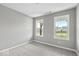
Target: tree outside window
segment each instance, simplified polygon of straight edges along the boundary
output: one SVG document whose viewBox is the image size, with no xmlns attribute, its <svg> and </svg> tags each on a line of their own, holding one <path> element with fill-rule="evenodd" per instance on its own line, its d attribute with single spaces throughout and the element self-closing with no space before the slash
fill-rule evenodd
<svg viewBox="0 0 79 59">
<path fill-rule="evenodd" d="M 57 39 L 69 40 L 69 15 L 62 15 L 64 16 L 60 16 L 54 17 L 54 38 Z"/>
<path fill-rule="evenodd" d="M 44 24 L 43 23 L 43 19 L 39 19 L 41 20 L 36 20 L 36 36 L 44 37 L 43 36 L 43 30 Z"/>
</svg>

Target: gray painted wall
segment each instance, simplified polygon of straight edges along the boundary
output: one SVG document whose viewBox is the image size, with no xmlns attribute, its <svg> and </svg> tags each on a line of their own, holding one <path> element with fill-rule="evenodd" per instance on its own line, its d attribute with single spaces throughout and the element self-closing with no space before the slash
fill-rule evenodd
<svg viewBox="0 0 79 59">
<path fill-rule="evenodd" d="M 14 46 L 24 42 L 28 42 L 32 37 L 32 18 L 29 17 L 22 14 L 18 12 L 8 8 L 0 5 L 0 49 L 2 49 Z"/>
<path fill-rule="evenodd" d="M 34 33 L 34 40 L 35 40 L 48 43 L 55 45 L 62 46 L 69 48 L 76 49 L 76 8 L 71 8 L 73 9 L 70 9 L 58 12 L 51 14 L 38 17 L 34 18 L 33 23 L 34 27 L 33 31 L 34 31 L 33 35 Z M 69 34 L 69 40 L 64 40 L 54 39 L 54 18 L 53 20 L 54 16 L 66 15 L 67 14 L 71 15 L 70 16 L 70 21 L 69 19 L 70 23 L 69 25 L 70 29 L 69 27 L 69 32 L 70 36 Z M 44 19 L 44 37 L 39 37 L 35 36 L 35 23 L 36 19 Z"/>
</svg>

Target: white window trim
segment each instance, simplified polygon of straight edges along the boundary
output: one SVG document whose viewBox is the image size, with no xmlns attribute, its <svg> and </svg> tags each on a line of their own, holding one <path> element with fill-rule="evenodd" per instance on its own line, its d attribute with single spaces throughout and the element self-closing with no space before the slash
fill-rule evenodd
<svg viewBox="0 0 79 59">
<path fill-rule="evenodd" d="M 37 19 L 36 22 L 37 23 L 38 20 L 43 20 L 43 30 L 42 35 L 37 35 L 37 28 L 35 27 L 36 30 L 35 31 L 36 36 L 39 37 L 43 37 L 44 35 L 44 20 L 42 19 Z M 36 26 L 38 25 L 34 25 Z"/>
<path fill-rule="evenodd" d="M 70 22 L 70 15 L 68 13 L 67 15 L 55 16 L 54 19 L 54 39 L 64 40 L 69 40 L 69 26 Z M 68 27 L 67 32 L 68 30 L 67 37 L 66 39 L 64 38 L 60 38 L 55 35 L 56 31 L 55 33 L 55 27 L 56 29 L 55 24 L 56 22 L 55 17 L 61 17 L 64 16 L 62 17 L 67 16 L 69 17 L 67 20 L 68 22 Z"/>
</svg>

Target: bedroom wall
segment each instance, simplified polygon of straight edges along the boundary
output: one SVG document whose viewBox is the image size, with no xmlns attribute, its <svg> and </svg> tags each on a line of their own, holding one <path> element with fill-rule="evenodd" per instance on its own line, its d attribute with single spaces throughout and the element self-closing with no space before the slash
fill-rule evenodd
<svg viewBox="0 0 79 59">
<path fill-rule="evenodd" d="M 1 5 L 0 6 L 0 50 L 3 49 L 15 46 L 22 43 L 26 42 L 26 43 L 30 40 L 32 39 L 32 18 L 28 16 L 13 10 L 8 8 Z"/>
<path fill-rule="evenodd" d="M 48 15 L 41 16 L 33 18 L 33 27 L 34 25 L 33 29 L 34 28 L 33 30 L 34 34 L 33 32 L 34 36 L 33 35 L 34 39 L 34 40 L 47 43 L 49 44 L 61 46 L 73 49 L 76 49 L 76 8 L 72 8 L 72 9 L 65 10 L 58 12 L 53 13 Z M 53 20 L 54 16 L 59 16 L 68 14 L 70 15 L 70 19 L 69 22 L 70 20 L 69 24 L 70 22 L 69 27 L 69 40 L 64 40 L 54 39 L 54 18 Z M 42 37 L 37 37 L 35 34 L 35 26 L 36 24 L 35 23 L 37 19 L 43 19 L 44 21 L 44 36 Z"/>
</svg>

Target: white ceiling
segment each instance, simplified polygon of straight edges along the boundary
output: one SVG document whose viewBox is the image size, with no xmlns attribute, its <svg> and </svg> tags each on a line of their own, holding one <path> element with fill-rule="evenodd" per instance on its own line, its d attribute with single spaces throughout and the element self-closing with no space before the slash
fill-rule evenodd
<svg viewBox="0 0 79 59">
<path fill-rule="evenodd" d="M 32 17 L 35 17 L 43 15 L 50 13 L 52 13 L 63 10 L 75 7 L 77 4 L 78 3 L 5 3 L 1 4 L 7 7 L 15 10 L 25 14 Z"/>
</svg>

